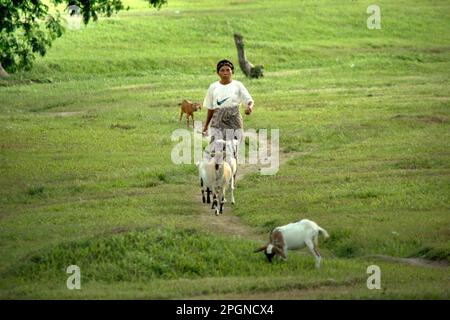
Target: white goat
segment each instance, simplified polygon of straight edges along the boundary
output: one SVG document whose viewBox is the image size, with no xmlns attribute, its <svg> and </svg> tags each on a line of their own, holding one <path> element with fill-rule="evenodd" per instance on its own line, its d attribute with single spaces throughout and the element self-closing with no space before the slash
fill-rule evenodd
<svg viewBox="0 0 450 320">
<path fill-rule="evenodd" d="M 318 238 L 320 233 L 324 235 L 325 239 L 329 237 L 327 231 L 320 227 L 314 222 L 310 220 L 304 219 L 297 222 L 278 227 L 273 230 L 270 235 L 269 243 L 254 251 L 257 252 L 264 251 L 265 254 L 269 262 L 272 262 L 272 258 L 276 255 L 281 256 L 283 260 L 287 260 L 287 250 L 293 250 L 302 248 L 307 246 L 316 259 L 315 264 L 316 268 L 320 268 L 321 262 L 321 257 L 317 247 L 318 247 Z"/>
<path fill-rule="evenodd" d="M 213 203 L 212 208 L 215 209 L 215 214 L 218 215 L 223 213 L 223 205 L 225 201 L 225 192 L 227 187 L 229 187 L 231 191 L 231 201 L 233 205 L 235 203 L 234 194 L 234 179 L 231 167 L 227 161 L 223 161 L 223 152 L 218 150 L 213 158 L 215 162 L 215 170 L 216 178 L 215 183 L 213 187 Z M 217 198 L 220 199 L 220 210 L 218 207 Z"/>
<path fill-rule="evenodd" d="M 212 191 L 213 197 L 212 205 L 211 209 L 215 209 L 215 214 L 223 213 L 223 205 L 225 201 L 225 191 L 228 186 L 231 186 L 231 198 L 232 204 L 234 204 L 233 181 L 232 169 L 226 161 L 223 161 L 223 152 L 218 151 L 210 160 L 203 159 L 197 163 L 199 171 L 199 176 L 201 187 L 203 204 L 204 202 L 211 203 L 210 194 Z M 217 198 L 221 199 L 219 208 Z M 207 195 L 205 200 L 205 191 Z"/>
<path fill-rule="evenodd" d="M 238 139 L 233 139 L 232 141 L 228 140 L 226 141 L 222 139 L 218 139 L 216 143 L 225 144 L 226 160 L 227 162 L 230 166 L 232 171 L 233 179 L 233 189 L 236 188 L 236 183 L 237 163 L 237 155 L 238 151 L 239 141 Z M 231 203 L 234 204 L 234 201 Z"/>
</svg>

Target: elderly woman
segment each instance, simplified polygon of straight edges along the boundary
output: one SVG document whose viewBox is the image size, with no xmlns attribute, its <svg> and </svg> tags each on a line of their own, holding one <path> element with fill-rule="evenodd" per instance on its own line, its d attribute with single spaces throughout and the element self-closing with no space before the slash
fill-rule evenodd
<svg viewBox="0 0 450 320">
<path fill-rule="evenodd" d="M 220 60 L 217 65 L 217 73 L 221 80 L 215 82 L 210 85 L 203 104 L 208 110 L 206 122 L 202 133 L 207 136 L 209 123 L 211 123 L 211 142 L 214 146 L 212 151 L 224 146 L 219 146 L 213 143 L 218 139 L 231 140 L 236 137 L 241 142 L 243 138 L 243 120 L 238 108 L 243 102 L 246 107 L 245 113 L 248 115 L 252 114 L 254 101 L 245 87 L 240 81 L 231 79 L 234 72 L 234 67 L 233 63 L 227 60 Z"/>
</svg>

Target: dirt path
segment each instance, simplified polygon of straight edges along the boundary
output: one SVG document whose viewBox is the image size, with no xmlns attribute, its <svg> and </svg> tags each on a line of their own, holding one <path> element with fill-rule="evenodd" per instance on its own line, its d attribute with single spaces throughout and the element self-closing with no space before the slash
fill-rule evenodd
<svg viewBox="0 0 450 320">
<path fill-rule="evenodd" d="M 449 264 L 445 261 L 435 261 L 419 258 L 406 258 L 396 257 L 384 255 L 372 255 L 367 258 L 373 258 L 378 259 L 383 261 L 401 263 L 406 264 L 423 267 L 440 268 L 448 268 Z"/>
<path fill-rule="evenodd" d="M 224 213 L 218 216 L 215 215 L 213 210 L 211 210 L 211 204 L 203 204 L 201 195 L 197 194 L 198 211 L 201 213 L 198 216 L 199 222 L 204 228 L 214 233 L 231 236 L 237 238 L 242 238 L 263 241 L 262 236 L 253 228 L 243 222 L 239 217 L 234 215 L 232 209 L 230 201 L 226 202 L 224 205 Z M 251 172 L 256 172 L 259 168 L 251 167 L 246 168 L 242 166 L 238 168 L 238 172 L 236 178 L 237 182 L 243 179 L 245 175 Z M 239 188 L 238 186 L 234 191 L 238 193 Z"/>
<path fill-rule="evenodd" d="M 341 286 L 321 286 L 313 288 L 268 291 L 258 292 L 229 293 L 221 294 L 213 293 L 215 294 L 194 296 L 187 298 L 190 300 L 294 300 L 319 299 L 327 296 L 334 295 L 338 296 L 347 294 L 354 290 L 354 286 L 350 285 L 343 285 Z"/>
</svg>

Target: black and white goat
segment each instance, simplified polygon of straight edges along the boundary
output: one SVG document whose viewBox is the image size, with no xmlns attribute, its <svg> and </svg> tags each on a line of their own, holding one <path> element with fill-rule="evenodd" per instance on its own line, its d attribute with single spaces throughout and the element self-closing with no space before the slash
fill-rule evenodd
<svg viewBox="0 0 450 320">
<path fill-rule="evenodd" d="M 210 195 L 215 185 L 216 175 L 216 163 L 214 157 L 209 160 L 203 159 L 197 163 L 198 168 L 199 172 L 199 177 L 202 195 L 202 199 L 203 203 L 211 203 Z M 204 197 L 206 192 L 206 198 Z"/>
<path fill-rule="evenodd" d="M 197 163 L 202 194 L 202 199 L 203 203 L 210 203 L 210 193 L 213 193 L 212 209 L 215 209 L 215 214 L 223 213 L 223 205 L 225 201 L 225 192 L 228 186 L 231 190 L 231 201 L 234 205 L 234 180 L 232 168 L 228 162 L 224 160 L 224 153 L 221 151 L 216 151 L 214 156 L 208 160 L 204 159 Z M 217 199 L 220 199 L 220 208 L 218 201 Z M 206 200 L 205 197 L 205 191 L 206 193 Z"/>
<path fill-rule="evenodd" d="M 270 235 L 269 243 L 254 251 L 255 252 L 265 251 L 264 252 L 269 262 L 272 262 L 272 258 L 276 255 L 279 255 L 283 260 L 287 260 L 287 250 L 291 250 L 300 249 L 306 246 L 315 257 L 315 264 L 316 268 L 320 268 L 321 262 L 321 257 L 318 248 L 318 238 L 321 233 L 327 239 L 329 236 L 326 230 L 320 227 L 314 222 L 308 219 L 304 219 L 297 222 L 278 227 L 273 230 Z"/>
</svg>

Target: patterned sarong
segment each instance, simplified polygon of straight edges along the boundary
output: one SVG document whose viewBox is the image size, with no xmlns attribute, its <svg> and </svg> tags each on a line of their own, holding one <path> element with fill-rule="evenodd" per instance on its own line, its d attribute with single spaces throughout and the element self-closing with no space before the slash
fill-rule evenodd
<svg viewBox="0 0 450 320">
<path fill-rule="evenodd" d="M 234 106 L 232 107 L 227 107 L 223 108 L 215 109 L 213 116 L 211 120 L 211 127 L 218 129 L 243 129 L 243 120 L 241 115 L 239 111 L 239 106 Z"/>
<path fill-rule="evenodd" d="M 220 139 L 227 140 L 232 140 L 235 138 L 237 138 L 240 144 L 243 138 L 243 120 L 241 115 L 239 111 L 239 106 L 233 106 L 231 107 L 227 107 L 216 109 L 215 108 L 213 116 L 211 120 L 211 126 L 210 130 L 211 136 L 210 146 L 209 150 L 210 154 L 214 154 L 217 150 L 225 150 L 225 146 L 213 142 Z"/>
</svg>

